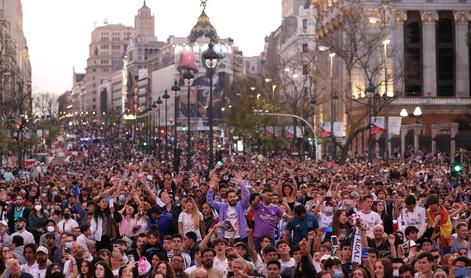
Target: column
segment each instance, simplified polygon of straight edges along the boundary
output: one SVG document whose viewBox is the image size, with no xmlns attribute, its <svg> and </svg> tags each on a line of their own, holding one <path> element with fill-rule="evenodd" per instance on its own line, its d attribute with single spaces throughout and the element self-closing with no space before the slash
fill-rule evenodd
<svg viewBox="0 0 471 278">
<path fill-rule="evenodd" d="M 450 146 L 450 150 L 451 162 L 454 162 L 456 151 L 456 138 L 458 131 L 459 126 L 458 123 L 451 123 L 450 126 L 450 140 L 451 138 Z"/>
<path fill-rule="evenodd" d="M 421 11 L 422 25 L 422 37 L 423 81 L 423 96 L 437 97 L 436 64 L 436 22 L 438 19 L 438 11 Z"/>
<path fill-rule="evenodd" d="M 456 97 L 465 97 L 469 96 L 469 89 L 470 91 L 469 82 L 469 69 L 468 65 L 469 61 L 469 56 L 468 47 L 466 43 L 467 38 L 468 26 L 468 22 L 470 19 L 470 13 L 467 11 L 454 11 L 455 25 L 455 47 L 456 55 L 455 53 L 456 81 Z"/>
<path fill-rule="evenodd" d="M 405 156 L 406 142 L 406 136 L 408 131 L 408 127 L 404 125 L 402 126 L 401 127 L 400 135 L 401 139 L 401 158 L 403 161 Z"/>
<path fill-rule="evenodd" d="M 407 11 L 403 10 L 396 10 L 395 15 L 395 24 L 394 31 L 395 35 L 393 37 L 392 44 L 395 50 L 395 54 L 396 58 L 394 59 L 393 72 L 392 76 L 397 78 L 393 78 L 393 93 L 398 92 L 404 92 L 404 61 L 405 63 L 404 56 L 405 58 L 404 51 L 404 23 L 407 19 Z"/>
<path fill-rule="evenodd" d="M 376 134 L 375 137 L 375 156 L 378 157 L 380 153 L 380 149 L 379 140 L 381 136 L 380 134 Z"/>
<path fill-rule="evenodd" d="M 415 126 L 414 124 L 414 152 L 417 153 L 418 153 L 420 149 L 419 146 L 419 137 L 421 134 L 422 130 L 422 126 L 420 124 L 416 124 Z"/>
<path fill-rule="evenodd" d="M 432 124 L 431 127 L 431 144 L 432 154 L 436 154 L 436 141 L 437 131 L 438 129 L 436 125 L 434 124 Z"/>
</svg>

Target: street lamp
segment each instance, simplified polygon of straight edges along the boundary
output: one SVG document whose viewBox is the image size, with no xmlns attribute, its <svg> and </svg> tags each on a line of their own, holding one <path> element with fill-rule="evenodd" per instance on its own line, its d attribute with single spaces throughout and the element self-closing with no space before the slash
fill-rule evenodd
<svg viewBox="0 0 471 278">
<path fill-rule="evenodd" d="M 156 115 L 155 111 L 156 111 L 157 106 L 156 101 L 154 101 L 151 107 L 152 107 L 152 125 L 151 123 L 152 130 L 151 135 L 152 133 L 152 139 L 151 141 L 153 146 L 154 146 L 155 140 L 155 135 Z"/>
<path fill-rule="evenodd" d="M 187 126 L 187 162 L 186 167 L 187 171 L 191 171 L 191 127 L 190 129 L 191 122 L 191 108 L 190 103 L 191 87 L 194 80 L 194 75 L 190 69 L 187 69 L 184 74 L 183 76 L 184 82 L 188 89 L 187 94 L 187 121 L 188 119 Z"/>
<path fill-rule="evenodd" d="M 168 100 L 170 97 L 167 90 L 165 90 L 164 93 L 165 94 L 161 97 L 164 99 L 165 103 L 165 144 L 164 155 L 164 159 L 167 163 L 168 157 L 168 118 L 168 113 L 167 106 Z"/>
<path fill-rule="evenodd" d="M 159 96 L 156 102 L 156 103 L 158 107 L 158 157 L 160 162 L 161 154 L 161 138 L 160 134 L 161 124 L 161 112 L 160 107 L 163 102 L 162 101 L 160 96 Z"/>
<path fill-rule="evenodd" d="M 173 151 L 174 157 L 173 156 L 174 162 L 174 172 L 178 173 L 178 168 L 179 168 L 177 164 L 177 149 L 178 139 L 177 130 L 178 120 L 177 122 L 178 116 L 178 109 L 179 103 L 177 97 L 179 90 L 180 92 L 180 88 L 178 85 L 177 80 L 175 80 L 171 90 L 174 91 L 174 120 L 174 153 Z"/>
<path fill-rule="evenodd" d="M 208 169 L 213 169 L 214 156 L 213 147 L 213 102 L 212 104 L 213 98 L 213 73 L 217 65 L 220 58 L 220 55 L 214 51 L 212 43 L 209 43 L 208 49 L 203 52 L 202 56 L 204 65 L 207 69 L 208 75 L 209 73 L 210 84 L 209 107 L 208 113 L 209 113 L 208 119 L 209 127 L 209 142 L 210 146 L 209 155 L 209 164 Z"/>
<path fill-rule="evenodd" d="M 333 70 L 333 58 L 334 58 L 336 54 L 332 52 L 330 54 L 329 52 L 330 62 L 330 87 L 331 107 L 331 138 L 333 146 L 332 151 L 332 160 L 335 161 L 336 159 L 336 153 L 335 136 L 334 132 L 335 112 L 334 98 L 335 99 L 334 93 Z"/>
<path fill-rule="evenodd" d="M 411 116 L 405 108 L 403 108 L 400 112 L 400 116 L 403 118 L 410 117 L 414 117 L 416 119 L 416 123 L 419 123 L 419 119 L 422 117 L 423 113 L 420 107 L 418 105 L 414 110 Z"/>
<path fill-rule="evenodd" d="M 371 128 L 372 122 L 371 124 L 372 106 L 372 101 L 376 94 L 375 92 L 375 88 L 370 82 L 369 85 L 366 89 L 365 92 L 366 92 L 366 96 L 368 99 L 368 160 L 371 164 L 372 160 L 373 148 L 372 144 L 373 142 L 371 136 Z"/>
</svg>

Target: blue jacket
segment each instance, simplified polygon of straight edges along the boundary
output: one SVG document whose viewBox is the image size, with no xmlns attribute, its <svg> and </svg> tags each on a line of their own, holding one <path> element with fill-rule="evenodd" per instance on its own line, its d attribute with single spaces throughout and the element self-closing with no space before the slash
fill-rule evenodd
<svg viewBox="0 0 471 278">
<path fill-rule="evenodd" d="M 236 205 L 237 216 L 237 220 L 239 224 L 239 233 L 241 239 L 247 237 L 247 231 L 248 227 L 246 217 L 246 209 L 248 208 L 249 204 L 250 193 L 247 187 L 248 183 L 247 181 L 241 181 L 240 186 L 242 195 L 242 199 L 237 202 Z M 220 202 L 214 200 L 214 193 L 210 188 L 207 193 L 206 200 L 207 202 L 212 208 L 217 210 L 219 214 L 219 221 L 224 222 L 226 218 L 227 212 L 229 205 L 227 202 Z"/>
</svg>

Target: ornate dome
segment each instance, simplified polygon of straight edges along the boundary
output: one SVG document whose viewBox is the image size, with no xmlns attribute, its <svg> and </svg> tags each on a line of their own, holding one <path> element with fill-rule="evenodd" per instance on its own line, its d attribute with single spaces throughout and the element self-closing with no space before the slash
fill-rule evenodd
<svg viewBox="0 0 471 278">
<path fill-rule="evenodd" d="M 211 42 L 217 42 L 218 38 L 216 29 L 212 26 L 209 20 L 209 18 L 206 14 L 204 10 L 203 10 L 199 18 L 198 19 L 197 24 L 193 27 L 189 36 L 188 35 L 188 39 L 190 43 L 194 42 L 199 38 L 205 37 L 210 39 Z"/>
</svg>

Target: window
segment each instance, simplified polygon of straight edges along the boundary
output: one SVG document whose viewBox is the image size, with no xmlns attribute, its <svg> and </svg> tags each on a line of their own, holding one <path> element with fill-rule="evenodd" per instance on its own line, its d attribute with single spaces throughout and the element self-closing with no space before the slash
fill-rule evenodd
<svg viewBox="0 0 471 278">
<path fill-rule="evenodd" d="M 305 43 L 302 45 L 302 49 L 304 53 L 308 52 L 308 45 L 309 44 Z"/>
<path fill-rule="evenodd" d="M 307 19 L 303 19 L 303 29 L 307 29 L 308 25 L 308 20 Z"/>
<path fill-rule="evenodd" d="M 407 15 L 407 19 L 404 26 L 404 54 L 405 66 L 404 64 L 405 89 L 404 96 L 422 96 L 422 25 L 420 12 L 416 11 L 408 11 Z"/>
<path fill-rule="evenodd" d="M 439 11 L 439 19 L 436 26 L 436 36 L 437 74 L 437 96 L 455 96 L 455 60 L 454 41 L 455 43 L 454 32 L 455 28 L 454 24 L 453 11 Z"/>
</svg>

